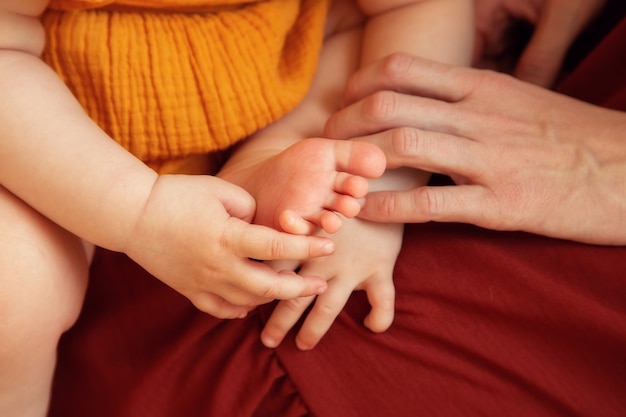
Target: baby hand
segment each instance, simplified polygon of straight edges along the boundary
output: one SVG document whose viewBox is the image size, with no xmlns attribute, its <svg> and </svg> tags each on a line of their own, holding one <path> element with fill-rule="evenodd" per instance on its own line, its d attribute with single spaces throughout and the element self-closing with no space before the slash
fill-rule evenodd
<svg viewBox="0 0 626 417">
<path fill-rule="evenodd" d="M 364 323 L 366 327 L 375 332 L 382 332 L 388 329 L 393 320 L 395 292 L 393 281 L 393 269 L 402 244 L 403 225 L 375 223 L 357 219 L 349 219 L 341 230 L 334 237 L 337 250 L 332 256 L 305 261 L 301 266 L 300 273 L 321 276 L 328 279 L 328 289 L 323 295 L 303 297 L 279 302 L 265 326 L 261 336 L 262 342 L 268 347 L 276 347 L 299 319 L 311 303 L 315 302 L 296 337 L 296 345 L 303 350 L 312 349 L 326 333 L 343 308 L 354 290 L 365 290 L 372 308 Z M 285 269 L 284 262 L 274 262 L 273 266 Z"/>
<path fill-rule="evenodd" d="M 243 317 L 252 307 L 278 299 L 287 299 L 318 294 L 326 289 L 327 284 L 322 278 L 299 275 L 292 272 L 277 272 L 261 262 L 252 260 L 300 259 L 328 255 L 334 250 L 332 241 L 322 237 L 289 235 L 263 226 L 249 224 L 255 209 L 254 199 L 242 189 L 217 178 L 208 176 L 164 175 L 158 179 L 145 206 L 144 211 L 126 245 L 124 252 L 162 281 L 191 300 L 200 310 L 221 318 Z"/>
</svg>

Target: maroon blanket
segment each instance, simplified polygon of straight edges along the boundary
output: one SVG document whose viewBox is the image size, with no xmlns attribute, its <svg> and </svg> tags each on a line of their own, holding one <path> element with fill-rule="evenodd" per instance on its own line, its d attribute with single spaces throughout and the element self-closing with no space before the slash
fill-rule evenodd
<svg viewBox="0 0 626 417">
<path fill-rule="evenodd" d="M 591 246 L 520 233 L 493 232 L 459 224 L 426 224 L 407 227 L 404 247 L 396 266 L 397 316 L 392 328 L 384 334 L 372 335 L 361 323 L 369 307 L 363 293 L 355 293 L 333 328 L 313 352 L 300 352 L 294 347 L 292 334 L 276 351 L 261 346 L 258 336 L 272 306 L 265 306 L 244 320 L 220 321 L 199 312 L 186 300 L 149 275 L 123 255 L 100 250 L 96 255 L 84 310 L 76 326 L 62 338 L 50 416 L 67 417 L 88 417 L 330 416 L 346 417 L 491 415 L 496 416 L 625 416 L 626 408 L 626 248 Z M 616 27 L 563 81 L 560 91 L 603 105 L 626 111 L 626 20 Z"/>
</svg>

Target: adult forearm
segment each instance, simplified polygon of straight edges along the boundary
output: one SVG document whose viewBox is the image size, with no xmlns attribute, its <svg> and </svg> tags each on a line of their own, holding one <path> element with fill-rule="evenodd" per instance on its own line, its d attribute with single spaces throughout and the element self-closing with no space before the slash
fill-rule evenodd
<svg viewBox="0 0 626 417">
<path fill-rule="evenodd" d="M 99 245 L 112 249 L 122 248 L 147 199 L 157 175 L 107 136 L 83 111 L 79 104 L 53 71 L 35 56 L 22 52 L 3 50 L 0 54 L 0 127 L 0 183 L 45 216 L 72 232 Z"/>
</svg>

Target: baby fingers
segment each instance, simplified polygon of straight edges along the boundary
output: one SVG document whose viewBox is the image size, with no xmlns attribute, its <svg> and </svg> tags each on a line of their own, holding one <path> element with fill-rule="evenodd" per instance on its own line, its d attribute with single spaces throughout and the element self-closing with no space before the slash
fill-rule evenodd
<svg viewBox="0 0 626 417">
<path fill-rule="evenodd" d="M 209 293 L 203 293 L 195 297 L 191 300 L 195 307 L 203 312 L 218 318 L 225 319 L 229 319 L 242 318 L 246 316 L 248 312 L 248 308 L 230 303 L 218 295 Z"/>
<path fill-rule="evenodd" d="M 294 299 L 281 301 L 277 305 L 265 326 L 261 334 L 261 341 L 266 347 L 273 348 L 277 347 L 282 341 L 291 328 L 295 325 L 300 318 L 314 299 L 314 297 L 300 297 Z"/>
<path fill-rule="evenodd" d="M 307 316 L 303 324 L 296 337 L 296 344 L 299 349 L 304 350 L 308 350 L 313 349 L 328 331 L 344 307 L 354 288 L 348 285 L 331 285 L 324 294 L 318 296 L 313 307 Z"/>
<path fill-rule="evenodd" d="M 379 279 L 367 284 L 365 290 L 371 306 L 371 310 L 364 320 L 364 325 L 372 331 L 377 333 L 386 331 L 391 325 L 394 319 L 395 307 L 395 288 L 391 279 Z"/>
<path fill-rule="evenodd" d="M 257 225 L 253 225 L 235 218 L 231 218 L 227 230 L 222 238 L 222 244 L 231 248 L 238 256 L 261 260 L 276 260 L 305 259 L 329 255 L 334 252 L 334 244 L 330 239 L 316 236 L 298 236 L 280 232 L 268 227 Z"/>
</svg>

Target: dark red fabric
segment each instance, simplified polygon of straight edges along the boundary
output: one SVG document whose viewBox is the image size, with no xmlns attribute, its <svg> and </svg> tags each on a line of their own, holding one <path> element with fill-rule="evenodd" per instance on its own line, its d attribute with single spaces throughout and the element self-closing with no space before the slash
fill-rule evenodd
<svg viewBox="0 0 626 417">
<path fill-rule="evenodd" d="M 396 269 L 397 319 L 387 334 L 371 335 L 360 323 L 367 310 L 365 298 L 359 294 L 318 348 L 311 352 L 299 352 L 290 344 L 278 349 L 278 356 L 316 416 L 456 416 L 460 415 L 525 416 L 626 416 L 626 288 L 623 277 L 626 271 L 626 249 L 587 246 L 518 233 L 489 232 L 468 226 L 427 224 L 408 227 L 405 246 Z"/>
<path fill-rule="evenodd" d="M 263 409 L 278 409 L 288 417 L 307 416 L 307 410 L 272 350 L 264 348 L 259 341 L 260 317 L 255 313 L 245 320 L 222 321 L 199 312 L 184 298 L 151 276 L 124 255 L 99 249 L 92 268 L 92 274 L 84 309 L 78 322 L 63 338 L 60 345 L 59 360 L 50 416 L 126 417 L 159 416 L 265 416 Z"/>
<path fill-rule="evenodd" d="M 375 336 L 360 324 L 369 307 L 363 293 L 355 293 L 347 307 L 317 348 L 309 352 L 297 351 L 292 336 L 276 350 L 264 349 L 258 340 L 262 324 L 270 310 L 268 305 L 244 320 L 220 321 L 198 312 L 190 303 L 150 276 L 123 255 L 100 250 L 95 261 L 84 310 L 77 324 L 61 340 L 50 416 L 55 417 L 102 417 L 317 416 L 363 417 L 398 416 L 625 416 L 626 408 L 626 248 L 585 245 L 526 234 L 494 232 L 458 224 L 427 224 L 407 226 L 405 243 L 396 267 L 397 317 L 390 331 Z M 626 50 L 626 23 L 621 24 L 562 84 L 559 91 L 626 111 L 626 64 L 621 58 Z"/>
<path fill-rule="evenodd" d="M 562 80 L 557 87 L 557 91 L 592 103 L 619 110 L 626 110 L 626 20 L 622 20 L 591 53 L 586 56 L 579 64 L 574 71 Z M 622 8 L 626 8 L 625 4 Z"/>
</svg>

